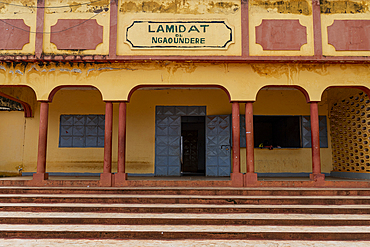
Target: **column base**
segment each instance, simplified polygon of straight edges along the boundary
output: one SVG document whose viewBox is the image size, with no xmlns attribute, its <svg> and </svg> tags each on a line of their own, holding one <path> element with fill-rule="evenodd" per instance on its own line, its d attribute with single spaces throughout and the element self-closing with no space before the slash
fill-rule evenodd
<svg viewBox="0 0 370 247">
<path fill-rule="evenodd" d="M 243 187 L 244 183 L 244 175 L 241 173 L 231 173 L 230 178 L 231 176 L 231 183 L 233 187 Z"/>
<path fill-rule="evenodd" d="M 310 179 L 311 181 L 320 182 L 324 182 L 325 180 L 325 174 L 319 173 L 320 174 L 315 174 L 311 173 L 310 175 Z"/>
<path fill-rule="evenodd" d="M 112 178 L 113 174 L 111 173 L 101 173 L 100 176 L 100 186 L 105 187 L 112 187 Z"/>
<path fill-rule="evenodd" d="M 244 176 L 244 187 L 247 187 L 252 186 L 257 184 L 257 173 L 245 173 Z"/>
<path fill-rule="evenodd" d="M 34 173 L 33 176 L 32 184 L 38 186 L 40 186 L 45 185 L 45 181 L 48 180 L 48 173 Z"/>
<path fill-rule="evenodd" d="M 122 187 L 127 186 L 127 173 L 117 173 L 113 175 L 113 185 L 116 187 Z"/>
</svg>

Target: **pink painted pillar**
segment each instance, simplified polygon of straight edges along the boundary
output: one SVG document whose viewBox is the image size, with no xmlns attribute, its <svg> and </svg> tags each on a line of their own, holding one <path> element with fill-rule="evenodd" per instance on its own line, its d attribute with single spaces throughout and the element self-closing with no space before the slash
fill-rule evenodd
<svg viewBox="0 0 370 247">
<path fill-rule="evenodd" d="M 125 182 L 127 179 L 127 174 L 125 173 L 125 169 L 126 147 L 126 102 L 120 102 L 119 105 L 119 116 L 118 137 L 118 155 L 117 168 L 117 172 L 114 176 L 114 182 L 115 186 L 125 186 Z"/>
<path fill-rule="evenodd" d="M 310 112 L 311 126 L 311 130 L 312 162 L 312 174 L 310 174 L 310 180 L 316 181 L 318 180 L 323 181 L 325 177 L 325 175 L 321 173 L 321 169 L 320 150 L 319 129 L 319 120 L 318 107 L 318 103 L 316 102 L 310 102 Z"/>
<path fill-rule="evenodd" d="M 112 175 L 111 171 L 112 159 L 112 133 L 113 111 L 113 103 L 111 102 L 106 102 L 105 115 L 105 128 L 104 149 L 104 159 L 103 172 L 100 177 L 100 185 L 103 186 L 112 186 Z"/>
<path fill-rule="evenodd" d="M 244 186 L 248 186 L 257 183 L 257 175 L 254 171 L 254 142 L 253 121 L 253 102 L 247 102 L 245 106 L 245 114 L 246 136 L 246 160 L 247 172 L 244 176 Z"/>
<path fill-rule="evenodd" d="M 233 102 L 232 105 L 232 136 L 233 144 L 232 148 L 233 158 L 233 171 L 231 175 L 231 177 L 232 185 L 236 187 L 242 187 L 243 185 L 243 174 L 240 173 L 240 115 L 239 102 Z"/>
<path fill-rule="evenodd" d="M 46 165 L 47 143 L 48 121 L 48 112 L 49 106 L 48 102 L 41 102 L 40 107 L 40 112 L 39 133 L 38 149 L 37 164 L 37 173 L 33 174 L 33 180 L 35 183 L 39 183 L 43 181 L 44 180 L 48 179 L 48 174 L 44 171 L 46 171 Z"/>
</svg>

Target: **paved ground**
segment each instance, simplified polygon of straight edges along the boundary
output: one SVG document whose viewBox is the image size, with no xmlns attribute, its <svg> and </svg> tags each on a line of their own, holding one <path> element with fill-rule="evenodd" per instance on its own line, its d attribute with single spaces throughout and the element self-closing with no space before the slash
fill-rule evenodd
<svg viewBox="0 0 370 247">
<path fill-rule="evenodd" d="M 54 246 L 59 247 L 64 246 L 73 247 L 90 246 L 94 247 L 101 246 L 109 246 L 116 247 L 114 246 L 135 247 L 151 247 L 155 246 L 166 247 L 222 247 L 332 247 L 370 247 L 370 242 L 362 241 L 252 241 L 226 240 L 228 241 L 220 240 L 203 240 L 205 241 L 196 240 L 160 241 L 152 240 L 141 241 L 143 240 L 77 240 L 55 239 L 0 239 L 0 247 L 13 247 L 17 246 L 28 247 L 35 247 Z"/>
</svg>

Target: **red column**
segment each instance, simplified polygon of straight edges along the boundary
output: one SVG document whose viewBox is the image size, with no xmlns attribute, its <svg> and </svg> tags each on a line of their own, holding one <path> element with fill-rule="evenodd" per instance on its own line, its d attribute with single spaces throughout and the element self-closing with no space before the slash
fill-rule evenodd
<svg viewBox="0 0 370 247">
<path fill-rule="evenodd" d="M 233 144 L 232 148 L 233 156 L 233 171 L 231 175 L 231 177 L 232 185 L 236 187 L 242 187 L 243 185 L 243 174 L 240 173 L 240 117 L 239 102 L 233 102 L 232 105 L 232 138 Z"/>
<path fill-rule="evenodd" d="M 120 102 L 119 107 L 119 116 L 118 137 L 118 157 L 117 168 L 117 172 L 114 176 L 114 180 L 115 186 L 124 186 L 127 179 L 127 175 L 125 172 L 125 168 L 126 146 L 126 102 Z"/>
<path fill-rule="evenodd" d="M 48 121 L 48 112 L 49 106 L 48 102 L 41 102 L 40 107 L 40 112 L 39 133 L 38 149 L 37 166 L 37 173 L 33 174 L 33 180 L 37 183 L 48 178 L 48 174 L 46 172 L 45 174 L 46 167 L 46 163 L 47 143 Z"/>
<path fill-rule="evenodd" d="M 104 159 L 103 172 L 100 177 L 100 182 L 101 186 L 112 186 L 112 175 L 111 171 L 112 155 L 112 133 L 113 111 L 113 103 L 111 102 L 106 102 L 105 115 L 105 129 L 104 150 Z"/>
<path fill-rule="evenodd" d="M 244 185 L 246 186 L 257 183 L 257 175 L 254 171 L 254 142 L 253 121 L 253 102 L 247 102 L 245 106 L 245 113 L 246 135 L 246 160 L 247 172 L 244 176 Z"/>
<path fill-rule="evenodd" d="M 320 180 L 324 180 L 325 175 L 321 173 L 320 149 L 319 132 L 319 120 L 318 107 L 318 103 L 316 102 L 312 102 L 311 101 L 310 106 L 311 131 L 312 159 L 312 174 L 310 174 L 310 179 L 315 181 Z"/>
</svg>

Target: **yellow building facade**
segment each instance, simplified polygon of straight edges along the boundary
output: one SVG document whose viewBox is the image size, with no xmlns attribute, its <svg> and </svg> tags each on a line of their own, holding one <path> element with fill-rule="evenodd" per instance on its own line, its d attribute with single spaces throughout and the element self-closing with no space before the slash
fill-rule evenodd
<svg viewBox="0 0 370 247">
<path fill-rule="evenodd" d="M 368 56 L 370 45 L 367 40 L 370 35 L 370 1 L 268 1 L 260 0 L 238 1 L 136 1 L 106 0 L 86 2 L 42 0 L 25 1 L 6 1 L 0 5 L 0 28 L 3 34 L 0 40 L 0 94 L 2 106 L 0 113 L 0 173 L 5 176 L 33 175 L 34 185 L 41 185 L 48 180 L 48 175 L 101 175 L 101 186 L 122 186 L 132 176 L 178 177 L 182 176 L 231 177 L 229 186 L 256 186 L 259 177 L 310 177 L 313 186 L 325 183 L 325 176 L 370 179 L 370 168 L 368 126 L 370 113 Z M 12 105 L 18 104 L 23 107 L 15 109 Z"/>
</svg>

